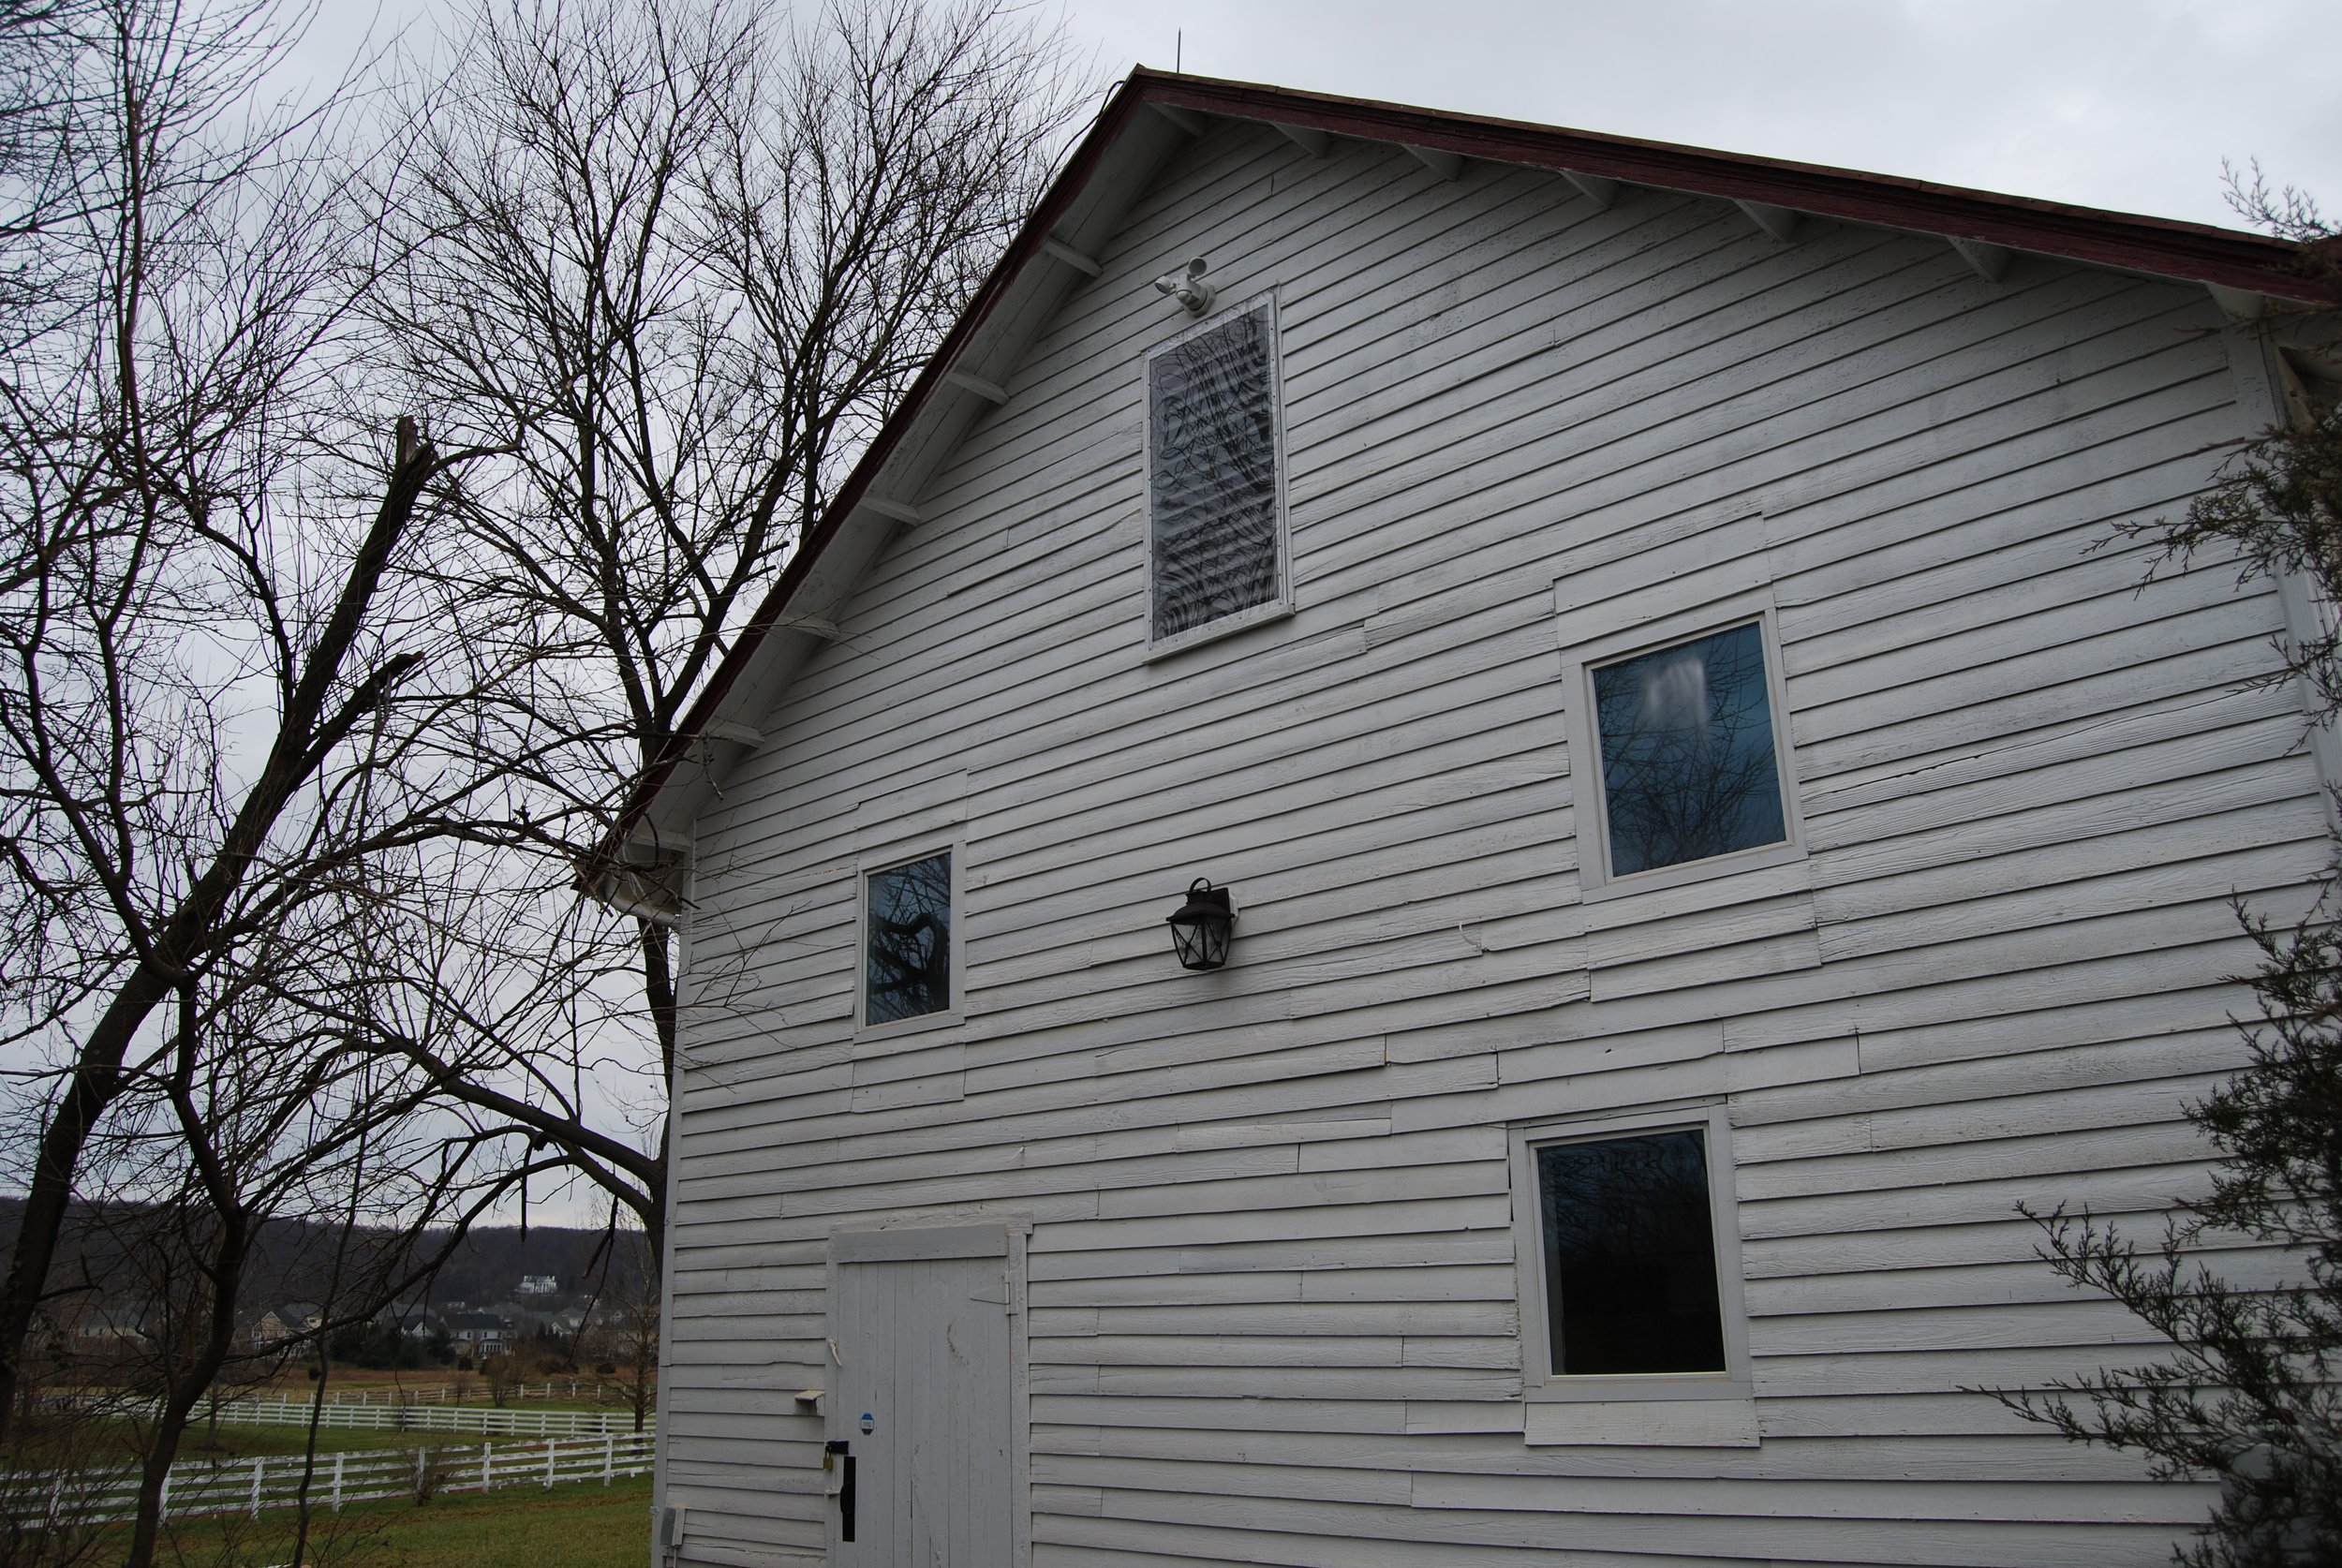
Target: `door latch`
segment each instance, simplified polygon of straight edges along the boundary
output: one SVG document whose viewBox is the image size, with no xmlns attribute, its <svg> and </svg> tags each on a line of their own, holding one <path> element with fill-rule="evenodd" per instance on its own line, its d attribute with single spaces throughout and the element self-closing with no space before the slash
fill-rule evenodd
<svg viewBox="0 0 2342 1568">
<path fill-rule="evenodd" d="M 850 1544 L 856 1539 L 855 1458 L 852 1456 L 850 1441 L 829 1439 L 824 1445 L 823 1468 L 827 1476 L 824 1488 L 826 1494 L 837 1498 L 840 1513 L 840 1540 Z"/>
</svg>

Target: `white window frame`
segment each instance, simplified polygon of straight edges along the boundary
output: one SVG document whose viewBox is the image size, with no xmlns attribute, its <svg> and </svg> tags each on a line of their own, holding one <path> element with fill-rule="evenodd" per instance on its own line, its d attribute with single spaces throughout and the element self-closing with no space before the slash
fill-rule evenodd
<svg viewBox="0 0 2342 1568">
<path fill-rule="evenodd" d="M 1146 560 L 1144 614 L 1148 660 L 1162 658 L 1293 614 L 1295 607 L 1287 491 L 1287 446 L 1283 411 L 1281 310 L 1274 288 L 1237 304 L 1150 348 L 1143 358 L 1140 393 L 1142 465 L 1140 475 L 1143 547 Z M 1163 639 L 1154 636 L 1156 559 L 1152 507 L 1152 364 L 1161 355 L 1265 306 L 1268 312 L 1270 341 L 1269 385 L 1274 449 L 1277 590 L 1269 600 Z"/>
<path fill-rule="evenodd" d="M 853 963 L 854 1020 L 856 1039 L 882 1039 L 960 1026 L 966 1019 L 964 918 L 965 839 L 929 843 L 918 849 L 863 857 L 855 865 L 853 893 L 855 904 Z M 949 910 L 950 923 L 948 961 L 951 1005 L 942 1011 L 873 1024 L 868 1017 L 869 880 L 875 875 L 929 859 L 939 854 L 950 855 Z"/>
<path fill-rule="evenodd" d="M 1757 590 L 1625 632 L 1564 649 L 1564 726 L 1574 790 L 1581 896 L 1589 900 L 1631 895 L 1799 861 L 1807 853 L 1776 613 L 1769 591 Z M 1765 668 L 1772 740 L 1786 837 L 1777 843 L 1623 875 L 1613 875 L 1594 685 L 1595 670 L 1751 624 L 1758 626 Z"/>
<path fill-rule="evenodd" d="M 1610 1403 L 1644 1400 L 1752 1400 L 1753 1393 L 1728 1111 L 1721 1101 L 1710 1100 L 1667 1107 L 1521 1124 L 1508 1130 L 1525 1400 Z M 1726 1369 L 1714 1372 L 1576 1376 L 1553 1372 L 1536 1151 L 1554 1145 L 1602 1141 L 1650 1132 L 1694 1130 L 1702 1132 L 1710 1185 L 1711 1223 L 1726 1354 Z"/>
<path fill-rule="evenodd" d="M 2281 389 L 2284 417 L 2296 429 L 2305 429 L 2317 422 L 2320 403 L 2332 400 L 2333 392 L 2320 389 L 2342 388 L 2342 363 L 2328 350 L 2292 344 L 2277 344 L 2273 354 Z"/>
</svg>

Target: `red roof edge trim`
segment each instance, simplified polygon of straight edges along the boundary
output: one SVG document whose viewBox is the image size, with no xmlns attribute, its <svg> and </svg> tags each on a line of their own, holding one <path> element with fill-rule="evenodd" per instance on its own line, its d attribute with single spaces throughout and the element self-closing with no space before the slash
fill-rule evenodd
<svg viewBox="0 0 2342 1568">
<path fill-rule="evenodd" d="M 1171 76 L 1141 70 L 1132 78 L 1149 100 L 1226 116 L 1278 122 L 1364 140 L 1408 143 L 1488 160 L 1538 166 L 1733 200 L 1759 201 L 1821 216 L 1988 242 L 2005 246 L 2317 303 L 2342 301 L 2342 292 L 2301 269 L 2299 249 L 2285 241 L 2212 226 L 2076 206 L 1853 170 L 1253 84 Z"/>
</svg>

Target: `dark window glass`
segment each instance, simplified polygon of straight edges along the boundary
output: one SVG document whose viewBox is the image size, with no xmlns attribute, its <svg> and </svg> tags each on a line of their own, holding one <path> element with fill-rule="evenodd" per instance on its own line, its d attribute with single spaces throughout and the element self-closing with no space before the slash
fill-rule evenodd
<svg viewBox="0 0 2342 1568">
<path fill-rule="evenodd" d="M 1549 1146 L 1536 1150 L 1552 1368 L 1563 1375 L 1600 1375 L 1718 1371 L 1726 1367 L 1703 1134 L 1697 1131 L 1675 1131 L 1595 1142 Z"/>
<path fill-rule="evenodd" d="M 1153 561 L 1152 637 L 1158 641 L 1277 598 L 1279 584 L 1275 411 L 1272 377 L 1273 326 L 1265 305 L 1156 355 L 1149 362 L 1149 508 Z"/>
<path fill-rule="evenodd" d="M 951 1004 L 950 947 L 951 893 L 950 855 L 946 853 L 869 875 L 867 880 L 866 1023 L 874 1025 L 948 1010 Z"/>
<path fill-rule="evenodd" d="M 1624 875 L 1780 842 L 1786 838 L 1759 628 L 1752 624 L 1595 670 L 1595 699 L 1612 875 Z"/>
</svg>

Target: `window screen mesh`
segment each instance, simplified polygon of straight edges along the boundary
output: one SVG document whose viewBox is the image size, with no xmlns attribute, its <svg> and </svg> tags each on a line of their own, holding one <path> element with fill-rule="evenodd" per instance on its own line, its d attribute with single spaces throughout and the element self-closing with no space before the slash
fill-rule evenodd
<svg viewBox="0 0 2342 1568">
<path fill-rule="evenodd" d="M 1275 411 L 1272 385 L 1273 325 L 1265 305 L 1156 355 L 1149 363 L 1150 475 L 1149 493 L 1153 566 L 1152 637 L 1158 641 L 1277 598 L 1279 585 Z"/>
</svg>

